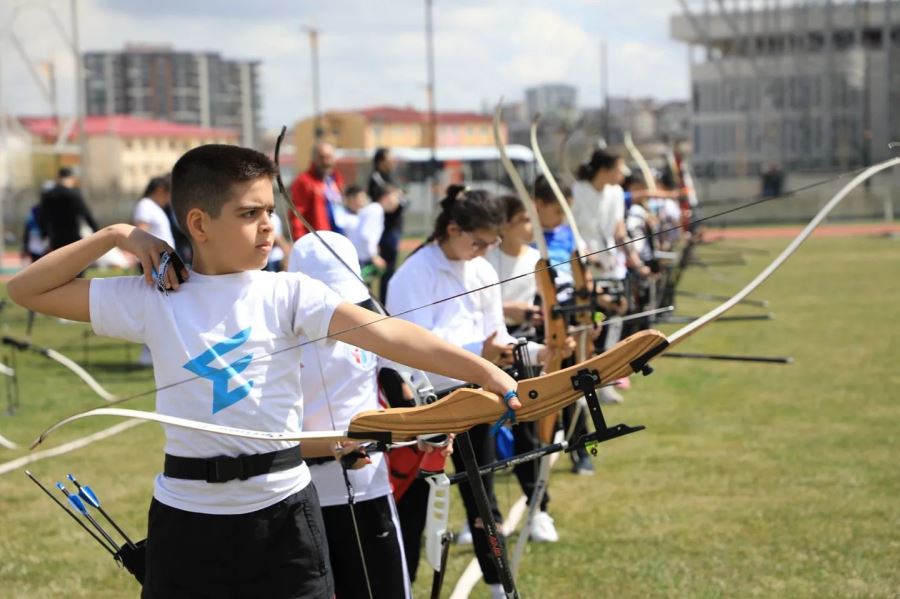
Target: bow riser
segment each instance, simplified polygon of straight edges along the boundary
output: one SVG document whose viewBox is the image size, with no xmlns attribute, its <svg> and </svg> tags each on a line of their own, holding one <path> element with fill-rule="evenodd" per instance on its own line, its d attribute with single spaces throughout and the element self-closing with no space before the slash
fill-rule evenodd
<svg viewBox="0 0 900 599">
<path fill-rule="evenodd" d="M 543 316 L 544 338 L 544 345 L 550 348 L 561 348 L 565 347 L 566 331 L 566 323 L 564 317 L 560 315 L 554 315 L 553 310 L 554 302 L 548 301 L 556 296 L 556 286 L 547 260 L 539 259 L 535 267 L 535 276 L 538 293 L 542 299 L 541 311 Z M 562 359 L 559 352 L 555 352 L 543 366 L 545 372 L 555 372 L 561 367 Z"/>
<path fill-rule="evenodd" d="M 641 369 L 648 360 L 662 352 L 669 345 L 666 336 L 654 329 L 637 333 L 618 343 L 607 351 L 586 361 L 553 373 L 520 381 L 518 385 L 518 395 L 523 407 L 516 411 L 517 421 L 531 422 L 553 414 L 582 397 L 583 393 L 573 388 L 573 377 L 584 369 L 598 374 L 597 386 L 628 376 Z M 348 431 L 360 435 L 391 431 L 395 440 L 411 439 L 420 434 L 435 433 L 461 433 L 479 424 L 496 421 L 506 411 L 493 394 L 477 389 L 458 389 L 437 402 L 424 406 L 363 412 L 352 418 Z"/>
<path fill-rule="evenodd" d="M 593 324 L 593 310 L 589 309 L 591 305 L 593 291 L 591 282 L 588 278 L 586 267 L 577 250 L 572 252 L 571 261 L 575 295 L 575 305 L 581 309 L 576 313 L 575 320 L 576 324 L 581 325 L 589 325 Z"/>
</svg>

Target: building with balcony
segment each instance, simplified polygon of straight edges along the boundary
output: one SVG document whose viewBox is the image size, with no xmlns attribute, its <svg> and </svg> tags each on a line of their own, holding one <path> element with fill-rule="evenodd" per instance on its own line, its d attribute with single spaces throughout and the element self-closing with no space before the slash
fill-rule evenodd
<svg viewBox="0 0 900 599">
<path fill-rule="evenodd" d="M 88 52 L 83 55 L 86 93 L 86 113 L 91 116 L 129 115 L 137 118 L 167 121 L 207 128 L 228 129 L 238 133 L 241 145 L 256 148 L 259 144 L 259 121 L 261 105 L 259 86 L 258 62 L 228 60 L 213 52 L 179 52 L 168 46 L 127 45 L 124 50 Z"/>
</svg>

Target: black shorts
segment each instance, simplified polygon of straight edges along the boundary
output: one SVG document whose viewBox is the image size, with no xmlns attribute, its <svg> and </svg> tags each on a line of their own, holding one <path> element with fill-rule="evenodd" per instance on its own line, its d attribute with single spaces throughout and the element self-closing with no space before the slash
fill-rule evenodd
<svg viewBox="0 0 900 599">
<path fill-rule="evenodd" d="M 214 515 L 190 512 L 173 508 L 153 499 L 149 511 L 146 576 L 141 597 L 145 599 L 210 598 L 333 599 L 334 585 L 328 561 L 328 549 L 318 497 L 313 485 L 309 484 L 305 489 L 273 505 L 258 511 L 240 515 Z"/>
</svg>

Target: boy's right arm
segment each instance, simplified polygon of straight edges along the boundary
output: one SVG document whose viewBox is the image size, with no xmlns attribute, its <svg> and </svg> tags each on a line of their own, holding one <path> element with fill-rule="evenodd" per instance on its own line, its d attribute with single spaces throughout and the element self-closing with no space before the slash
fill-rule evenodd
<svg viewBox="0 0 900 599">
<path fill-rule="evenodd" d="M 144 270 L 144 278 L 148 284 L 154 284 L 152 271 L 158 267 L 161 253 L 174 251 L 165 242 L 131 225 L 119 224 L 104 228 L 90 236 L 49 253 L 14 276 L 7 285 L 7 293 L 14 302 L 30 310 L 57 317 L 86 322 L 90 322 L 89 297 L 90 282 L 77 276 L 100 257 L 115 247 L 137 256 Z M 166 273 L 170 289 L 178 289 L 178 282 L 174 272 L 170 270 Z"/>
</svg>

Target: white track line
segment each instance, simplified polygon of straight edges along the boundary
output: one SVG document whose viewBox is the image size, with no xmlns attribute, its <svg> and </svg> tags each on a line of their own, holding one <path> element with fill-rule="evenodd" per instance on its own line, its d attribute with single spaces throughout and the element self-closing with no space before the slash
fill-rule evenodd
<svg viewBox="0 0 900 599">
<path fill-rule="evenodd" d="M 482 573 L 477 559 L 473 558 L 464 571 L 453 590 L 450 599 L 467 599 L 474 588 L 482 579 Z M 520 521 L 527 511 L 526 503 L 527 499 L 523 494 L 513 505 L 510 509 L 503 526 L 503 534 L 507 537 L 511 536 L 518 526 Z M 559 453 L 551 455 L 551 470 L 559 457 Z"/>
<path fill-rule="evenodd" d="M 26 455 L 20 458 L 0 464 L 0 476 L 40 460 L 61 455 L 84 447 L 95 442 L 108 438 L 145 422 L 138 420 L 128 420 L 93 434 L 72 441 L 57 447 Z"/>
<path fill-rule="evenodd" d="M 1 435 L 0 436 L 0 446 L 11 450 L 18 449 L 19 445 L 13 442 Z"/>
</svg>

